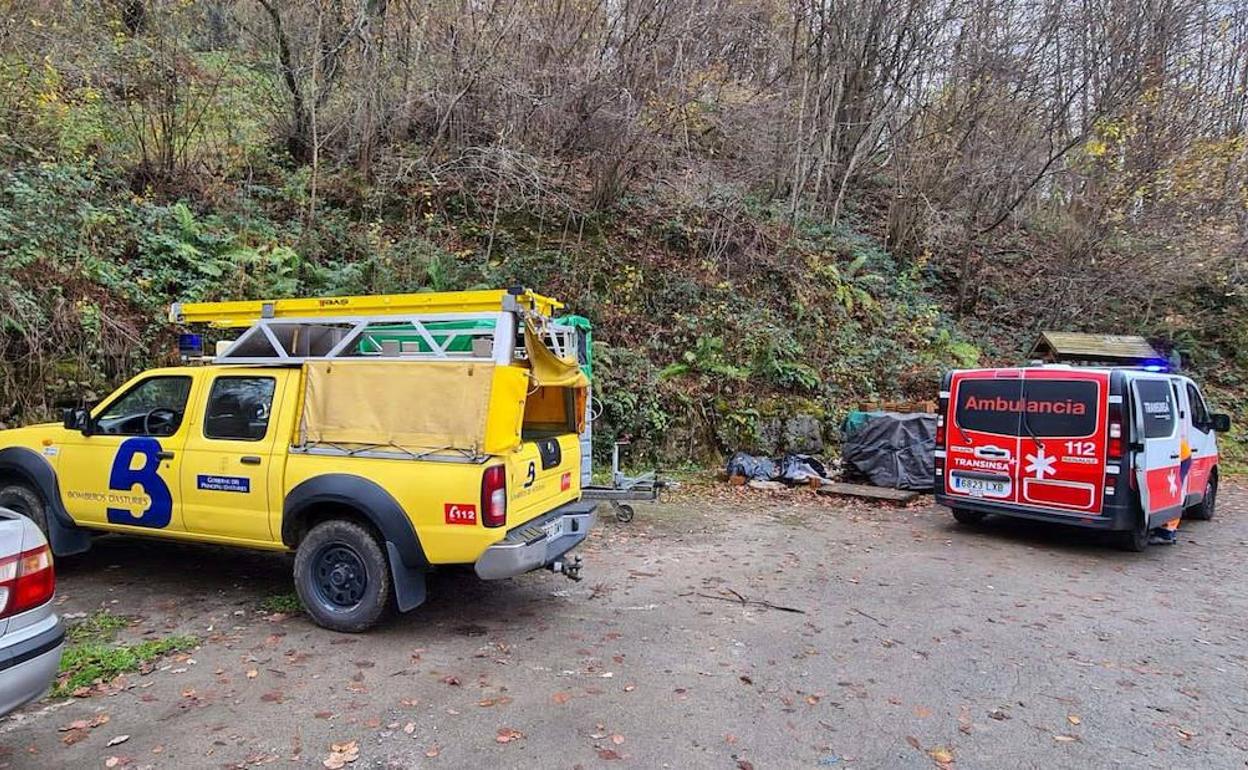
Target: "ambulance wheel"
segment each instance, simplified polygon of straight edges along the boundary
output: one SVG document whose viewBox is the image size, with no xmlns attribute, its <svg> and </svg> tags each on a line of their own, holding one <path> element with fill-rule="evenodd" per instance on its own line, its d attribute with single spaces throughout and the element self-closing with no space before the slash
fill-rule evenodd
<svg viewBox="0 0 1248 770">
<path fill-rule="evenodd" d="M 1188 510 L 1185 514 L 1186 518 L 1205 521 L 1210 520 L 1214 517 L 1215 512 L 1217 489 L 1218 485 L 1216 477 L 1211 475 L 1207 482 L 1203 498 L 1200 504 Z"/>
<path fill-rule="evenodd" d="M 40 496 L 34 489 L 23 483 L 18 482 L 0 485 L 0 507 L 7 508 L 25 516 L 33 521 L 43 533 L 46 539 L 48 536 L 48 529 L 45 506 Z"/>
<path fill-rule="evenodd" d="M 377 539 L 368 529 L 352 521 L 332 519 L 318 524 L 309 531 L 297 548 L 294 566 L 294 577 L 296 590 L 308 614 L 318 625 L 339 632 L 356 633 L 364 631 L 378 623 L 389 609 L 392 599 L 392 584 L 388 563 Z"/>
<path fill-rule="evenodd" d="M 969 526 L 974 526 L 981 523 L 987 514 L 962 508 L 953 508 L 952 512 L 955 519 L 958 523 Z"/>
<path fill-rule="evenodd" d="M 1147 548 L 1150 536 L 1150 531 L 1147 521 L 1147 517 L 1137 510 L 1137 524 L 1132 530 L 1119 532 L 1119 545 L 1123 550 L 1131 552 L 1143 552 Z"/>
</svg>

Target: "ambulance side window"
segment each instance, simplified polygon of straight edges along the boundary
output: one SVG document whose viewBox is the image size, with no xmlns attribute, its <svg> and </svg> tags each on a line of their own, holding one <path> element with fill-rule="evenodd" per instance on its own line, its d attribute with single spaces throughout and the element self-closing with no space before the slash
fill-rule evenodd
<svg viewBox="0 0 1248 770">
<path fill-rule="evenodd" d="M 1205 432 L 1209 431 L 1211 424 L 1211 418 L 1206 405 L 1201 395 L 1195 386 L 1190 383 L 1186 385 L 1188 398 L 1192 414 L 1192 423 L 1194 427 Z"/>
<path fill-rule="evenodd" d="M 1139 380 L 1136 384 L 1139 400 L 1138 407 L 1141 411 L 1145 438 L 1164 438 L 1173 435 L 1176 420 L 1175 409 L 1170 386 L 1167 382 L 1159 380 Z"/>
</svg>

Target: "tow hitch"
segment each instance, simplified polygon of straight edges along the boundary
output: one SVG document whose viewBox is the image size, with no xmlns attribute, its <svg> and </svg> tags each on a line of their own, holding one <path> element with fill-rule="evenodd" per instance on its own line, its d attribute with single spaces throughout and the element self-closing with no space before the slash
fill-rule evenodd
<svg viewBox="0 0 1248 770">
<path fill-rule="evenodd" d="M 582 561 L 581 556 L 577 555 L 572 557 L 570 561 L 556 560 L 549 565 L 549 569 L 556 573 L 560 573 L 569 579 L 575 581 L 580 581 L 582 578 L 581 573 Z"/>
</svg>

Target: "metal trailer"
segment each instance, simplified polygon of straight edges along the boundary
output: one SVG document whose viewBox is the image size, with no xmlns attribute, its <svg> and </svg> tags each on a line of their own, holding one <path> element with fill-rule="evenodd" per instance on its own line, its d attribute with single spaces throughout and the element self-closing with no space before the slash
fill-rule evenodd
<svg viewBox="0 0 1248 770">
<path fill-rule="evenodd" d="M 658 500 L 660 491 L 670 483 L 658 478 L 658 471 L 652 471 L 636 476 L 628 476 L 620 470 L 620 460 L 621 448 L 628 445 L 629 441 L 618 441 L 613 445 L 611 486 L 585 485 L 582 489 L 582 499 L 606 501 L 610 504 L 617 520 L 622 523 L 630 522 L 634 518 L 635 512 L 633 506 L 628 502 L 654 502 Z"/>
</svg>

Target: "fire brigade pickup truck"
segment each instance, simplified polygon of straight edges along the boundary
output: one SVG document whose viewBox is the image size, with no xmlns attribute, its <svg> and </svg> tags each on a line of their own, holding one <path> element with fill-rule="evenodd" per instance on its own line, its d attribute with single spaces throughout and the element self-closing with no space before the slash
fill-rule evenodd
<svg viewBox="0 0 1248 770">
<path fill-rule="evenodd" d="M 29 516 L 45 531 L 57 556 L 82 552 L 99 532 L 294 552 L 294 585 L 309 615 L 323 627 L 355 633 L 376 624 L 391 607 L 407 611 L 425 601 L 425 573 L 442 565 L 472 565 L 483 580 L 506 578 L 544 567 L 578 578 L 579 560 L 565 555 L 585 538 L 594 521 L 594 504 L 581 502 L 580 443 L 588 380 L 577 364 L 578 330 L 550 318 L 560 303 L 525 290 L 173 305 L 170 320 L 183 324 L 206 322 L 220 328 L 248 327 L 235 341 L 218 343 L 216 355 L 195 364 L 143 372 L 90 410 L 68 410 L 63 421 L 0 432 L 0 504 Z"/>
<path fill-rule="evenodd" d="M 937 502 L 950 507 L 957 521 L 971 525 L 992 514 L 1043 520 L 1118 532 L 1126 549 L 1140 551 L 1147 546 L 1150 530 L 1185 515 L 1204 520 L 1213 517 L 1220 474 L 1215 433 L 1229 430 L 1229 416 L 1210 412 L 1196 382 L 1153 366 L 1103 368 L 1061 365 L 1041 365 L 1020 368 L 961 370 L 946 374 L 941 389 L 936 441 L 935 484 Z"/>
</svg>

